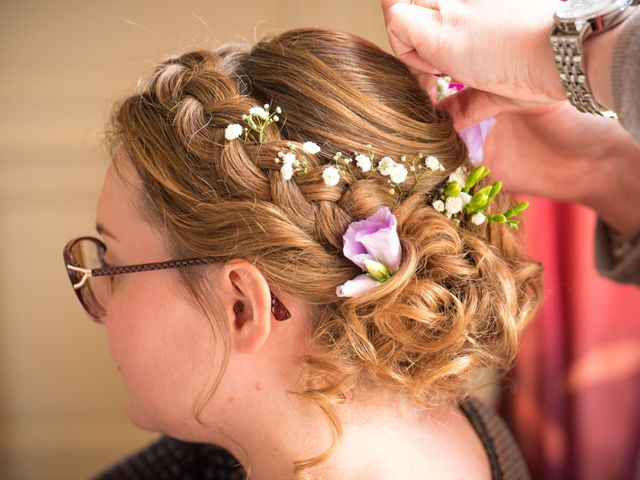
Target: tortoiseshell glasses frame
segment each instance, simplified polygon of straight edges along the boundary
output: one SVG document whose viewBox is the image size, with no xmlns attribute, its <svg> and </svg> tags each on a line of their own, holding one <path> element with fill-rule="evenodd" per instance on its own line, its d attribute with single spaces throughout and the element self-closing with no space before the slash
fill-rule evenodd
<svg viewBox="0 0 640 480">
<path fill-rule="evenodd" d="M 66 270 L 78 299 L 87 313 L 97 322 L 106 314 L 106 304 L 110 295 L 111 283 L 110 277 L 116 275 L 157 270 L 189 267 L 210 264 L 214 262 L 213 258 L 205 257 L 179 259 L 161 262 L 120 266 L 105 266 L 104 255 L 106 251 L 106 246 L 100 239 L 88 236 L 71 239 L 64 248 L 63 255 Z M 290 312 L 275 295 L 271 292 L 271 311 L 276 321 L 282 321 L 291 318 Z"/>
</svg>

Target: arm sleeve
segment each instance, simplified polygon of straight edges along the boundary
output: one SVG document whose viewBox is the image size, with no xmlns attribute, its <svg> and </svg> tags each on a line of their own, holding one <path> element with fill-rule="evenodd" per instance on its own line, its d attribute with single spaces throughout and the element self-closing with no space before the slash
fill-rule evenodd
<svg viewBox="0 0 640 480">
<path fill-rule="evenodd" d="M 632 136 L 640 146 L 640 12 L 636 11 L 622 26 L 622 30 L 614 48 L 611 76 L 612 92 L 614 103 L 614 110 L 618 113 L 621 124 Z M 633 283 L 640 286 L 640 233 L 634 237 L 616 241 L 616 234 L 602 221 L 598 220 L 595 235 L 595 261 L 598 271 L 604 276 L 620 283 Z"/>
<path fill-rule="evenodd" d="M 640 232 L 632 237 L 616 239 L 617 234 L 610 229 L 603 221 L 599 220 L 596 226 L 595 239 L 595 261 L 596 267 L 600 274 L 619 283 L 631 283 L 640 286 Z"/>
<path fill-rule="evenodd" d="M 640 11 L 636 11 L 622 26 L 622 30 L 615 45 L 612 62 L 611 81 L 614 111 L 618 113 L 620 122 L 625 129 L 630 132 L 636 142 L 640 145 L 640 84 L 638 80 L 640 76 Z M 640 7 L 633 8 L 640 9 Z"/>
</svg>

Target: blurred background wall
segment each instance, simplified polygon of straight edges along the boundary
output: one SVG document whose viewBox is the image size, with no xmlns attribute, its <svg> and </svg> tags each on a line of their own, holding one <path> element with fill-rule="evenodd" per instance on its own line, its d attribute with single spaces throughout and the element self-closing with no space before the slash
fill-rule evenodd
<svg viewBox="0 0 640 480">
<path fill-rule="evenodd" d="M 148 73 L 155 62 L 166 54 L 197 46 L 214 46 L 227 40 L 252 40 L 296 26 L 325 26 L 354 32 L 388 49 L 379 0 L 247 0 L 240 2 L 209 0 L 167 1 L 73 1 L 0 1 L 0 229 L 0 479 L 83 479 L 155 437 L 130 426 L 125 413 L 125 388 L 109 356 L 103 329 L 86 319 L 67 280 L 60 252 L 69 237 L 94 233 L 95 206 L 107 160 L 101 145 L 101 129 L 114 101 L 135 91 L 137 80 Z"/>
</svg>

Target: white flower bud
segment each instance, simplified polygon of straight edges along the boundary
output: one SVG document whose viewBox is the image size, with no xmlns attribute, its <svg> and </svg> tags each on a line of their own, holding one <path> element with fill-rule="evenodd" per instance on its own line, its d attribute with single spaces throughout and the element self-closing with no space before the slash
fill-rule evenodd
<svg viewBox="0 0 640 480">
<path fill-rule="evenodd" d="M 443 171 L 444 167 L 438 159 L 438 158 L 432 155 L 429 155 L 425 160 L 425 166 L 429 169 L 433 171 Z"/>
<path fill-rule="evenodd" d="M 266 110 L 262 107 L 253 107 L 249 110 L 249 114 L 253 116 L 254 115 L 264 120 L 266 120 L 269 116 L 269 115 Z"/>
<path fill-rule="evenodd" d="M 295 154 L 294 154 L 290 152 L 283 154 L 282 158 L 283 162 L 283 164 L 288 165 L 286 164 L 293 166 L 293 165 L 297 165 L 299 163 Z"/>
<path fill-rule="evenodd" d="M 325 185 L 330 186 L 335 186 L 339 183 L 340 179 L 340 174 L 337 168 L 333 167 L 334 166 L 329 166 L 323 170 L 322 176 L 324 181 Z"/>
<path fill-rule="evenodd" d="M 476 212 L 471 218 L 471 222 L 476 225 L 480 225 L 484 223 L 486 219 L 486 217 L 483 213 L 479 212 Z"/>
<path fill-rule="evenodd" d="M 302 147 L 304 152 L 308 153 L 309 154 L 314 154 L 314 155 L 321 151 L 320 147 L 315 143 L 310 141 L 308 141 L 304 143 Z"/>
<path fill-rule="evenodd" d="M 396 184 L 400 184 L 406 180 L 408 173 L 407 168 L 402 164 L 395 164 L 390 170 L 390 177 L 392 182 Z"/>
<path fill-rule="evenodd" d="M 445 209 L 445 205 L 443 201 L 441 200 L 435 200 L 432 205 L 435 210 L 439 212 L 444 212 Z"/>
<path fill-rule="evenodd" d="M 371 158 L 369 156 L 365 155 L 357 155 L 355 158 L 356 163 L 358 167 L 363 171 L 361 172 L 368 172 L 371 170 L 372 166 Z"/>
<path fill-rule="evenodd" d="M 437 87 L 441 88 L 442 89 L 448 89 L 449 87 L 449 80 L 446 78 L 448 77 L 439 77 L 436 83 Z"/>
<path fill-rule="evenodd" d="M 243 132 L 243 128 L 241 125 L 237 124 L 231 124 L 226 127 L 225 132 L 225 136 L 226 140 L 230 141 L 236 139 L 241 136 Z"/>
<path fill-rule="evenodd" d="M 287 181 L 291 179 L 293 175 L 293 168 L 291 164 L 289 163 L 285 163 L 281 168 L 281 174 L 284 180 Z"/>
<path fill-rule="evenodd" d="M 472 197 L 471 195 L 465 192 L 461 192 L 458 196 L 463 200 L 463 206 L 465 206 L 471 201 Z"/>
<path fill-rule="evenodd" d="M 461 187 L 465 187 L 467 173 L 465 168 L 462 166 L 456 169 L 449 177 L 449 182 L 456 181 Z"/>
<path fill-rule="evenodd" d="M 389 176 L 390 174 L 390 170 L 396 163 L 393 159 L 387 156 L 384 156 L 378 163 L 378 168 L 380 173 L 384 176 Z"/>
<path fill-rule="evenodd" d="M 447 197 L 445 204 L 445 208 L 448 213 L 452 215 L 456 214 L 462 211 L 464 206 L 462 198 L 458 197 Z"/>
</svg>

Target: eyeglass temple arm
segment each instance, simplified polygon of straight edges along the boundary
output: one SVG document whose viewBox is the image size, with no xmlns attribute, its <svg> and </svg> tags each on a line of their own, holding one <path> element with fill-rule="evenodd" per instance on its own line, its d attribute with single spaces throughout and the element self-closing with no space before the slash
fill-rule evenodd
<svg viewBox="0 0 640 480">
<path fill-rule="evenodd" d="M 291 318 L 291 314 L 281 301 L 270 291 L 271 301 L 271 310 L 276 320 L 281 321 Z M 82 278 L 79 282 L 73 284 L 73 288 L 76 290 L 80 289 L 86 282 L 89 278 L 93 277 L 92 270 L 79 267 L 68 264 L 66 266 L 68 270 L 69 270 L 84 274 Z"/>
</svg>

